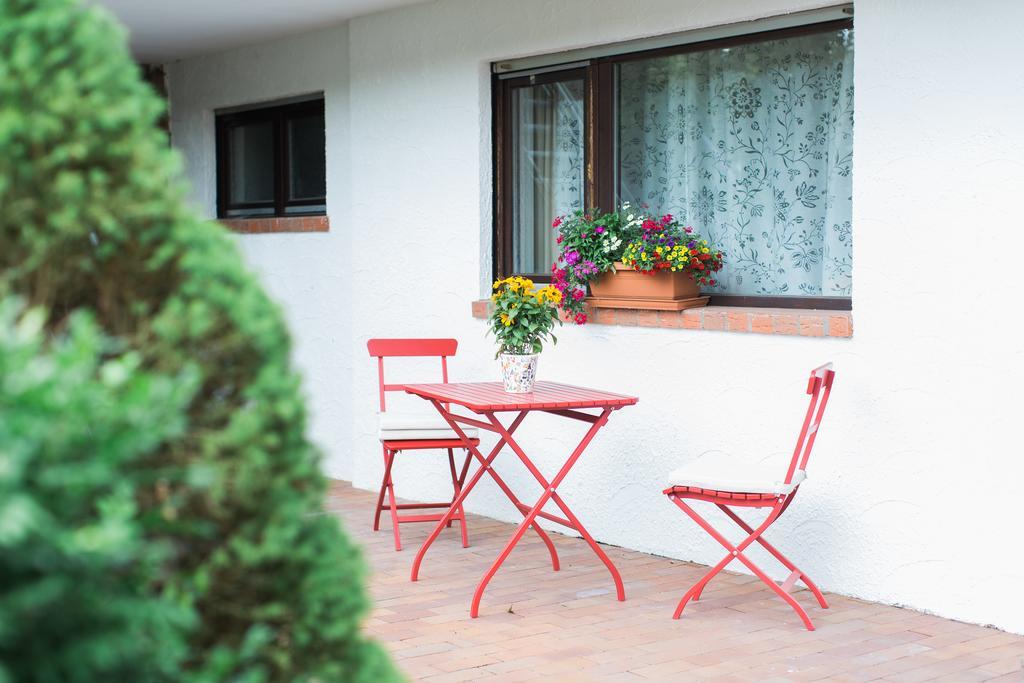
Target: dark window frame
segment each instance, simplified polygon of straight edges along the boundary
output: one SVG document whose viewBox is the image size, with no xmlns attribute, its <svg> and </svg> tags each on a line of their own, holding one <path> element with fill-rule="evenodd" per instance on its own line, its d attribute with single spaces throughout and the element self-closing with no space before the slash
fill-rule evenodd
<svg viewBox="0 0 1024 683">
<path fill-rule="evenodd" d="M 511 89 L 532 78 L 538 83 L 565 79 L 571 73 L 582 71 L 584 75 L 585 122 L 584 181 L 584 207 L 612 207 L 617 194 L 615 165 L 617 134 L 615 127 L 616 98 L 615 67 L 622 62 L 667 56 L 853 28 L 853 18 L 819 22 L 793 27 L 759 32 L 591 59 L 587 64 L 559 70 L 557 66 L 532 76 L 492 75 L 493 204 L 492 237 L 493 250 L 492 271 L 495 279 L 515 275 L 527 275 L 540 282 L 550 282 L 550 274 L 514 273 L 512 267 L 512 155 L 508 145 L 511 138 Z M 711 294 L 710 305 L 809 309 L 852 310 L 852 297 L 767 296 Z"/>
<path fill-rule="evenodd" d="M 290 165 L 287 126 L 291 120 L 318 114 L 323 119 L 325 110 L 323 97 L 290 103 L 216 114 L 217 216 L 222 219 L 269 218 L 280 218 L 325 215 L 327 210 L 318 208 L 307 211 L 286 211 L 288 207 L 326 206 L 326 189 L 323 196 L 300 199 L 288 199 L 290 179 L 289 174 Z M 232 173 L 229 136 L 232 129 L 237 126 L 263 122 L 271 122 L 273 133 L 274 166 L 273 171 L 274 200 L 270 201 L 254 202 L 229 202 Z M 273 208 L 273 213 L 228 213 L 250 209 L 264 209 Z M 326 178 L 326 149 L 323 157 Z"/>
</svg>

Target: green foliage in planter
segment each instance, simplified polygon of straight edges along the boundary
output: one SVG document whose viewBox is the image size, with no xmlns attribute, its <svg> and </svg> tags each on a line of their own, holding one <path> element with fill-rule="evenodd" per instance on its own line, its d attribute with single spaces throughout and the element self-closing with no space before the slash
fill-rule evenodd
<svg viewBox="0 0 1024 683">
<path fill-rule="evenodd" d="M 381 650 L 358 634 L 366 606 L 361 559 L 332 516 L 322 511 L 326 486 L 317 454 L 305 437 L 306 415 L 281 315 L 242 265 L 232 239 L 217 225 L 199 220 L 186 208 L 178 161 L 155 124 L 163 109 L 125 50 L 123 35 L 101 11 L 79 7 L 68 0 L 0 0 L 0 297 L 15 296 L 42 315 L 42 333 L 52 340 L 70 333 L 70 341 L 47 343 L 32 353 L 43 360 L 82 346 L 80 366 L 63 366 L 86 385 L 81 396 L 39 398 L 66 423 L 67 435 L 48 444 L 22 414 L 24 434 L 0 430 L 0 471 L 5 471 L 0 507 L 28 500 L 48 502 L 51 490 L 69 488 L 67 507 L 45 508 L 49 526 L 32 532 L 51 559 L 34 566 L 41 582 L 50 581 L 58 593 L 81 573 L 84 593 L 112 562 L 126 579 L 122 587 L 98 585 L 82 597 L 73 624 L 41 596 L 30 623 L 51 640 L 18 656 L 53 658 L 52 671 L 72 671 L 92 658 L 125 659 L 95 663 L 94 671 L 143 666 L 135 674 L 102 680 L 155 680 L 180 664 L 171 681 L 387 681 L 396 675 Z M 106 536 L 100 554 L 85 559 L 60 539 L 118 526 L 122 537 Z M 78 645 L 95 619 L 108 625 L 108 645 L 88 654 Z M 104 337 L 116 340 L 100 350 L 87 348 L 91 330 L 75 330 L 78 311 L 85 311 Z M 31 608 L 5 580 L 0 586 L 3 617 Z M 104 373 L 122 373 L 124 387 L 95 387 L 97 406 L 81 414 L 93 381 L 104 385 Z M 6 619 L 0 623 L 0 653 L 6 662 L 20 643 Z M 49 461 L 68 476 L 48 489 L 23 473 L 49 471 Z M 8 671 L 19 680 L 66 680 L 41 673 L 25 679 L 19 671 L 46 671 L 42 663 Z M 24 356 L 2 366 L 12 374 L 37 361 Z M 21 415 L 5 404 L 0 424 Z M 20 442 L 23 462 L 13 463 L 10 452 Z M 124 638 L 137 638 L 134 649 L 114 646 Z M 147 637 L 161 642 L 149 658 Z M 0 530 L 9 530 L 9 517 L 0 513 Z M 77 476 L 95 476 L 86 488 Z M 132 599 L 144 614 L 132 615 Z"/>
</svg>

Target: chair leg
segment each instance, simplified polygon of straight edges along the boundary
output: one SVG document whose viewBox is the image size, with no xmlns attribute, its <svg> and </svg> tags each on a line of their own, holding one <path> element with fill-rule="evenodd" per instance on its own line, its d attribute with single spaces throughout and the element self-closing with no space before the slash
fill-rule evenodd
<svg viewBox="0 0 1024 683">
<path fill-rule="evenodd" d="M 451 476 L 454 492 L 452 500 L 453 504 L 458 495 L 457 474 L 455 469 L 453 450 L 452 448 L 447 449 Z M 457 510 L 456 513 L 448 522 L 446 526 L 447 528 L 451 528 L 454 520 L 458 518 Z"/>
<path fill-rule="evenodd" d="M 813 631 L 814 626 L 806 612 L 790 594 L 776 583 L 745 555 L 743 551 L 753 543 L 759 540 L 764 531 L 778 518 L 785 506 L 783 501 L 777 502 L 763 522 L 754 530 L 740 520 L 741 525 L 748 532 L 748 536 L 739 544 L 734 546 L 721 534 L 676 495 L 670 495 L 671 500 L 729 552 L 728 554 L 684 594 L 673 615 L 673 619 L 679 619 L 687 603 L 692 599 L 697 599 L 709 581 L 726 567 L 732 560 L 737 559 L 750 569 L 757 577 L 790 605 L 798 615 L 808 630 Z M 739 520 L 738 515 L 727 509 L 731 519 Z M 793 571 L 798 572 L 795 568 L 790 567 Z M 718 506 L 725 509 L 722 503 Z"/>
<path fill-rule="evenodd" d="M 464 484 L 472 458 L 472 454 L 467 450 L 465 460 L 457 481 L 457 485 L 455 493 L 456 497 L 460 494 Z M 460 502 L 458 509 L 461 522 L 461 532 L 462 544 L 464 548 L 469 547 L 468 532 L 468 528 L 464 506 Z"/>
<path fill-rule="evenodd" d="M 776 559 L 794 574 L 796 579 L 801 580 L 813 594 L 822 608 L 827 609 L 829 606 L 822 593 L 808 576 L 773 546 L 761 536 L 758 535 L 757 542 L 776 558 Z M 724 505 L 718 505 L 734 522 L 748 533 L 754 532 L 749 525 L 733 511 Z"/>
<path fill-rule="evenodd" d="M 457 473 L 455 465 L 454 452 L 450 447 L 448 450 L 448 456 L 453 487 L 453 492 L 452 505 L 458 499 L 468 468 L 468 454 L 467 460 L 462 470 L 461 476 Z M 461 503 L 456 506 L 455 513 L 448 522 L 447 527 L 450 528 L 453 520 L 459 520 L 462 544 L 463 548 L 469 547 L 465 513 Z"/>
<path fill-rule="evenodd" d="M 387 488 L 389 504 L 393 527 L 394 542 L 396 551 L 401 551 L 400 528 L 396 498 L 394 492 L 393 479 L 391 475 L 391 471 L 395 456 L 398 451 L 389 453 L 388 462 L 386 466 L 387 476 Z"/>
<path fill-rule="evenodd" d="M 386 491 L 390 478 L 391 459 L 388 450 L 382 447 L 384 463 L 385 467 L 381 485 L 376 506 L 373 525 L 373 530 L 378 532 L 381 512 L 385 509 L 384 503 L 384 499 Z"/>
</svg>

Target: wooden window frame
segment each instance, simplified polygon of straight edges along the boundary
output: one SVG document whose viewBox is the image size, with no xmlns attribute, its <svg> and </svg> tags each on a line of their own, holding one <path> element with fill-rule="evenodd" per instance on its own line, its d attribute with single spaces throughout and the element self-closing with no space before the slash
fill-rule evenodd
<svg viewBox="0 0 1024 683">
<path fill-rule="evenodd" d="M 326 206 L 326 195 L 302 199 L 288 199 L 290 161 L 287 128 L 289 122 L 297 118 L 319 114 L 323 120 L 325 110 L 323 98 L 217 114 L 216 119 L 217 213 L 219 219 L 268 219 L 326 215 L 326 208 L 287 211 L 288 207 Z M 231 165 L 229 133 L 235 126 L 267 122 L 272 124 L 274 158 L 273 163 L 274 199 L 270 201 L 254 202 L 229 202 L 232 170 Z M 269 209 L 274 212 L 230 213 L 249 209 Z M 323 156 L 326 178 L 326 149 Z"/>
<path fill-rule="evenodd" d="M 512 268 L 513 231 L 512 220 L 512 153 L 508 146 L 511 139 L 511 88 L 562 80 L 570 73 L 582 72 L 584 82 L 585 120 L 584 181 L 584 206 L 613 207 L 616 195 L 616 98 L 615 75 L 617 65 L 629 61 L 661 57 L 854 28 L 851 18 L 818 22 L 800 26 L 753 33 L 592 59 L 584 64 L 567 65 L 564 69 L 554 66 L 532 75 L 496 74 L 492 75 L 493 206 L 492 269 L 494 278 L 525 274 L 540 282 L 550 282 L 550 274 L 515 273 Z M 772 296 L 712 294 L 710 305 L 807 309 L 852 310 L 852 297 Z"/>
</svg>

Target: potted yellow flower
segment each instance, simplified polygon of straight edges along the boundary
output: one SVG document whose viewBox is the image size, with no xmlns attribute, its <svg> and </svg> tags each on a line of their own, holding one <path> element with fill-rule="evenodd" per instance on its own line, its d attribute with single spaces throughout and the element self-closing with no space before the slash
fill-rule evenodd
<svg viewBox="0 0 1024 683">
<path fill-rule="evenodd" d="M 558 306 L 562 300 L 562 293 L 550 285 L 536 290 L 533 281 L 520 277 L 512 277 L 494 282 L 493 287 L 495 291 L 491 298 L 493 310 L 489 319 L 490 332 L 494 334 L 499 346 L 496 356 L 500 360 L 505 391 L 512 393 L 528 393 L 532 391 L 536 377 L 537 361 L 545 340 L 558 343 L 552 331 L 556 323 L 561 324 L 558 314 Z"/>
</svg>

